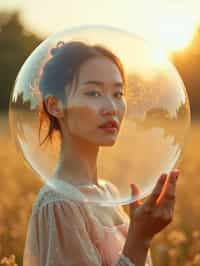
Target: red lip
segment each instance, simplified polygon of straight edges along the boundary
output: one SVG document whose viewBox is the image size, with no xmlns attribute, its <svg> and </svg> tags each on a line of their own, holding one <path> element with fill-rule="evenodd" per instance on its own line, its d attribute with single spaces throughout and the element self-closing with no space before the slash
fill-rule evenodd
<svg viewBox="0 0 200 266">
<path fill-rule="evenodd" d="M 118 123 L 114 120 L 110 120 L 108 121 L 107 121 L 103 124 L 98 127 L 102 128 L 113 127 L 118 129 Z"/>
</svg>

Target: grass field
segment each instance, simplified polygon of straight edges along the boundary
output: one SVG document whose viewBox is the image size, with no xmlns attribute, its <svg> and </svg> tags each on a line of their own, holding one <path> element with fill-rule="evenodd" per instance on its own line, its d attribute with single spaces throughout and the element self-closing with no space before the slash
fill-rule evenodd
<svg viewBox="0 0 200 266">
<path fill-rule="evenodd" d="M 163 231 L 154 238 L 152 245 L 152 253 L 153 261 L 155 266 L 194 266 L 200 265 L 200 180 L 199 176 L 200 166 L 200 122 L 194 121 L 192 126 L 181 164 L 179 167 L 181 173 L 178 180 L 177 193 L 177 199 L 174 218 L 172 223 Z M 37 177 L 28 166 L 26 166 L 21 157 L 16 153 L 10 140 L 5 120 L 0 119 L 0 159 L 1 173 L 0 178 L 0 197 L 1 201 L 0 208 L 0 252 L 1 264 L 12 266 L 17 265 L 22 266 L 22 257 L 28 220 L 33 202 L 39 188 L 42 184 Z"/>
</svg>

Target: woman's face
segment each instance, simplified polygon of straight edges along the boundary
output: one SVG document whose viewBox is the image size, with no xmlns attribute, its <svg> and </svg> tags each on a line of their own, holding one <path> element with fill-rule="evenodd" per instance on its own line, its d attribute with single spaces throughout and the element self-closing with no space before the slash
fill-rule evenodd
<svg viewBox="0 0 200 266">
<path fill-rule="evenodd" d="M 103 56 L 96 56 L 85 62 L 81 67 L 77 79 L 73 82 L 68 98 L 66 112 L 66 121 L 68 130 L 71 135 L 81 138 L 81 139 L 99 146 L 109 146 L 115 143 L 126 108 L 126 103 L 124 95 L 124 86 L 122 77 L 118 68 L 111 60 Z"/>
</svg>

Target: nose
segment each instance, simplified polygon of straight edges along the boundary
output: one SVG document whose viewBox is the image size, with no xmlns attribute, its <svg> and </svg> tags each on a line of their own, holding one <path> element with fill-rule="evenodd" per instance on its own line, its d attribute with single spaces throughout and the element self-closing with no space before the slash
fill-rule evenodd
<svg viewBox="0 0 200 266">
<path fill-rule="evenodd" d="M 104 99 L 104 103 L 102 107 L 102 112 L 100 112 L 104 115 L 112 115 L 112 116 L 116 115 L 117 111 L 115 103 L 110 99 L 106 98 L 108 99 Z"/>
</svg>

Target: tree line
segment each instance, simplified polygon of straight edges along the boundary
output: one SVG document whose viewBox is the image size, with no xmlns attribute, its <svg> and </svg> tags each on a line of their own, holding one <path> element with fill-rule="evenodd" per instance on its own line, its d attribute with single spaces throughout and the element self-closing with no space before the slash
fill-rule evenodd
<svg viewBox="0 0 200 266">
<path fill-rule="evenodd" d="M 6 11 L 1 11 L 0 14 L 0 111 L 5 111 L 8 109 L 9 99 L 17 73 L 27 57 L 42 40 L 37 34 L 29 31 L 21 21 L 19 11 L 10 12 Z M 197 117 L 200 113 L 200 76 L 199 72 L 200 68 L 200 25 L 194 37 L 186 49 L 172 54 L 172 60 L 182 78 L 188 93 L 191 106 L 192 115 Z"/>
</svg>

